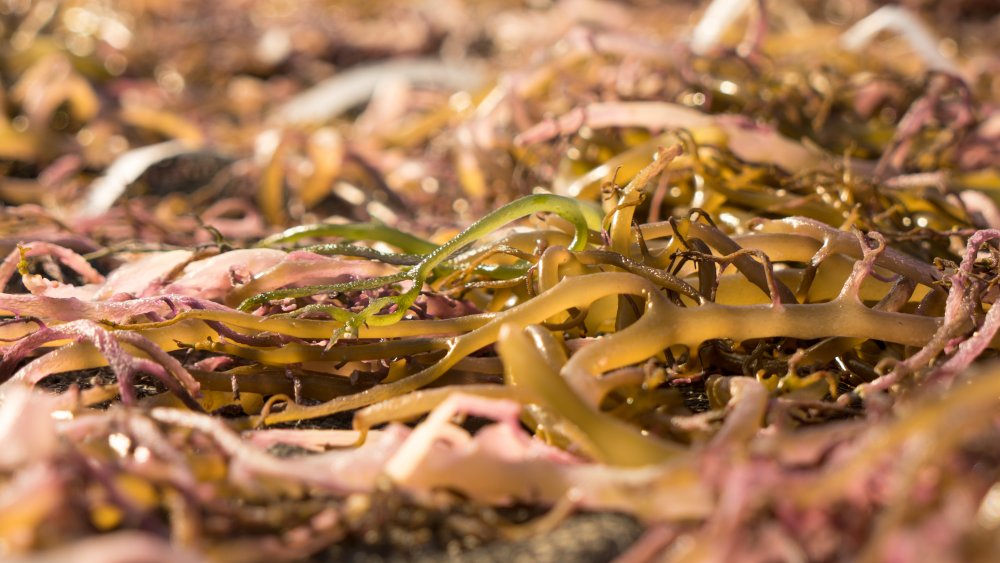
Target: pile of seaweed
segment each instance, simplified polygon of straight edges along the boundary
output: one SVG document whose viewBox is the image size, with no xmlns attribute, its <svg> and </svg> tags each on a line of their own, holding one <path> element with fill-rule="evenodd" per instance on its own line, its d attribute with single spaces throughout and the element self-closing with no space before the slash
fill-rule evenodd
<svg viewBox="0 0 1000 563">
<path fill-rule="evenodd" d="M 216 561 L 441 559 L 492 560 L 993 560 L 1000 552 L 1000 363 L 1000 310 L 993 306 L 1000 293 L 1000 71 L 995 17 L 975 1 L 876 6 L 864 0 L 827 3 L 719 0 L 704 6 L 589 0 L 423 4 L 227 0 L 218 2 L 12 0 L 0 3 L 0 100 L 0 288 L 0 556 L 7 561 Z"/>
</svg>

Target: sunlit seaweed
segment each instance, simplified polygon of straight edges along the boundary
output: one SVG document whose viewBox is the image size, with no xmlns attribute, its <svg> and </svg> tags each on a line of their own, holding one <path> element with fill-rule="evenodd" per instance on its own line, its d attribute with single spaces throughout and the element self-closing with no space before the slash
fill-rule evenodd
<svg viewBox="0 0 1000 563">
<path fill-rule="evenodd" d="M 830 7 L 825 24 L 796 6 L 719 0 L 707 8 L 688 39 L 659 37 L 646 24 L 663 16 L 648 7 L 569 2 L 525 10 L 486 4 L 481 9 L 530 26 L 406 16 L 413 30 L 384 44 L 342 28 L 343 45 L 315 20 L 327 10 L 360 27 L 377 25 L 359 7 L 306 4 L 279 29 L 257 29 L 275 13 L 267 2 L 252 3 L 235 19 L 231 53 L 215 43 L 155 32 L 129 35 L 190 18 L 218 21 L 226 13 L 209 6 L 135 14 L 125 5 L 26 3 L 3 12 L 5 103 L 0 132 L 3 184 L 0 344 L 0 557 L 13 560 L 41 551 L 51 560 L 142 552 L 162 560 L 296 560 L 389 535 L 411 513 L 473 541 L 503 541 L 549 530 L 576 510 L 625 512 L 648 528 L 629 554 L 637 560 L 842 559 L 922 554 L 931 559 L 1000 553 L 996 437 L 1000 210 L 995 72 L 944 53 L 912 12 L 882 8 L 845 31 Z M 903 36 L 904 55 L 870 55 L 859 50 L 885 30 Z M 551 512 L 527 525 L 497 511 L 513 504 Z M 331 60 L 338 69 L 333 80 L 307 88 Z M 400 63 L 384 54 L 442 55 L 467 52 Z M 157 35 L 178 51 L 157 59 Z"/>
</svg>

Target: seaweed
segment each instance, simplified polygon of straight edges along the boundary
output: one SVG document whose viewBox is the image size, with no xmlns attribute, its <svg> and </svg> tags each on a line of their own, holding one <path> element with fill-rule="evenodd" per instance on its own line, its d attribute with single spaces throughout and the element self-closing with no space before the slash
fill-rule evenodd
<svg viewBox="0 0 1000 563">
<path fill-rule="evenodd" d="M 451 3 L 443 13 L 385 3 L 306 2 L 293 11 L 266 1 L 209 4 L 21 2 L 0 9 L 1 56 L 0 184 L 0 287 L 0 558 L 13 561 L 101 560 L 248 561 L 392 558 L 693 560 L 990 559 L 997 555 L 997 447 L 1000 250 L 996 39 L 975 20 L 975 2 L 929 27 L 933 6 L 887 7 L 861 14 L 859 1 L 825 5 L 717 0 L 704 8 L 597 2 Z"/>
</svg>

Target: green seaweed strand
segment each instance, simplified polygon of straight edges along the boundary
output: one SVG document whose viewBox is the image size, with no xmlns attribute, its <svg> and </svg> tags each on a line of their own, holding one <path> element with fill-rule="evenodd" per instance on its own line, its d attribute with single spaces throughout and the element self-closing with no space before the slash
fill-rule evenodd
<svg viewBox="0 0 1000 563">
<path fill-rule="evenodd" d="M 322 255 L 334 255 L 364 258 L 398 266 L 416 266 L 424 259 L 426 255 L 403 253 L 389 253 L 358 245 L 339 243 L 328 243 L 306 247 L 301 250 Z M 527 264 L 508 265 L 492 264 L 480 264 L 474 267 L 474 271 L 487 275 L 495 279 L 512 279 L 523 275 L 528 266 Z M 460 260 L 449 260 L 439 266 L 440 273 L 448 274 L 464 270 L 468 267 L 466 263 Z"/>
<path fill-rule="evenodd" d="M 287 229 L 282 232 L 263 239 L 257 246 L 264 247 L 271 247 L 281 244 L 294 242 L 306 238 L 339 237 L 352 240 L 362 240 L 381 241 L 396 247 L 406 253 L 421 255 L 433 252 L 438 246 L 423 239 L 379 223 L 337 224 L 321 223 L 323 224 L 304 225 Z"/>
<path fill-rule="evenodd" d="M 405 281 L 411 281 L 413 285 L 400 295 L 375 299 L 362 311 L 354 315 L 334 337 L 355 333 L 361 325 L 386 326 L 399 321 L 418 297 L 421 288 L 430 274 L 456 251 L 481 238 L 505 224 L 534 213 L 545 212 L 555 213 L 572 224 L 576 230 L 569 249 L 577 251 L 586 248 L 589 232 L 587 220 L 580 203 L 571 198 L 550 194 L 533 194 L 519 199 L 487 215 L 467 228 L 447 243 L 435 248 L 410 270 L 398 274 L 331 285 L 276 290 L 259 294 L 245 300 L 238 308 L 243 311 L 251 310 L 273 300 L 310 296 L 320 293 L 344 292 L 376 288 Z M 389 314 L 377 315 L 381 310 L 395 304 L 397 309 Z"/>
</svg>

